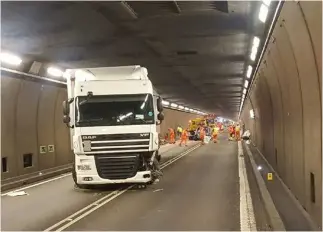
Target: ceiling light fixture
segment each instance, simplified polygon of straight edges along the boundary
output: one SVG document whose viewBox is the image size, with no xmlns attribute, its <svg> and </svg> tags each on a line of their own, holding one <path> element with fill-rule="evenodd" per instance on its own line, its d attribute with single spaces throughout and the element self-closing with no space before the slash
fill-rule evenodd
<svg viewBox="0 0 323 232">
<path fill-rule="evenodd" d="M 21 58 L 15 55 L 8 53 L 1 53 L 0 58 L 2 62 L 12 65 L 15 65 L 16 66 L 21 64 L 22 60 Z"/>
<path fill-rule="evenodd" d="M 170 103 L 172 104 L 169 106 L 176 108 L 178 107 L 178 105 L 174 103 Z"/>
<path fill-rule="evenodd" d="M 247 80 L 245 80 L 244 87 L 247 88 L 248 88 L 249 81 Z"/>
<path fill-rule="evenodd" d="M 259 20 L 264 23 L 265 23 L 267 17 L 268 11 L 268 7 L 264 4 L 262 4 L 260 8 L 259 15 Z"/>
<path fill-rule="evenodd" d="M 246 94 L 246 89 L 243 89 L 243 94 Z"/>
<path fill-rule="evenodd" d="M 262 1 L 265 5 L 269 6 L 271 2 L 271 0 L 262 0 Z"/>
<path fill-rule="evenodd" d="M 170 102 L 163 100 L 162 103 L 164 106 L 169 106 L 170 104 Z"/>
<path fill-rule="evenodd" d="M 251 77 L 252 69 L 253 69 L 251 65 L 248 66 L 247 75 L 246 73 L 247 78 L 250 78 Z"/>
<path fill-rule="evenodd" d="M 49 67 L 48 69 L 47 67 L 47 72 L 49 75 L 57 77 L 61 77 L 63 75 L 63 71 L 57 68 L 53 67 Z"/>
<path fill-rule="evenodd" d="M 184 106 L 179 106 L 179 109 L 184 109 Z"/>
</svg>

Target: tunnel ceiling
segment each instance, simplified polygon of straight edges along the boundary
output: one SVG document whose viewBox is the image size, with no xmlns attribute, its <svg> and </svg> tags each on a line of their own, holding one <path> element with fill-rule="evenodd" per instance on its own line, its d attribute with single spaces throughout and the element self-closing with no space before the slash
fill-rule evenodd
<svg viewBox="0 0 323 232">
<path fill-rule="evenodd" d="M 31 57 L 35 60 L 54 63 L 64 68 L 70 68 L 130 65 L 138 64 L 147 67 L 150 78 L 157 89 L 166 100 L 179 104 L 233 118 L 239 110 L 246 68 L 250 61 L 249 57 L 253 36 L 257 35 L 262 37 L 265 25 L 260 22 L 258 17 L 260 2 L 253 1 L 247 2 L 229 2 L 225 1 L 217 2 L 183 2 L 179 1 L 163 2 L 95 2 L 2 2 L 1 34 L 2 48 L 23 55 Z"/>
</svg>

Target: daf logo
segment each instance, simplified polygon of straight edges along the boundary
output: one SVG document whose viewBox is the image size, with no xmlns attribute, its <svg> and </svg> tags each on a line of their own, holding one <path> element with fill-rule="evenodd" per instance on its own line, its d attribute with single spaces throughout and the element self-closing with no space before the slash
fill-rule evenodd
<svg viewBox="0 0 323 232">
<path fill-rule="evenodd" d="M 96 139 L 98 137 L 94 135 L 92 136 L 82 136 L 83 139 L 86 140 Z"/>
<path fill-rule="evenodd" d="M 142 133 L 141 135 L 140 133 L 140 137 L 146 137 L 150 134 L 146 133 Z"/>
</svg>

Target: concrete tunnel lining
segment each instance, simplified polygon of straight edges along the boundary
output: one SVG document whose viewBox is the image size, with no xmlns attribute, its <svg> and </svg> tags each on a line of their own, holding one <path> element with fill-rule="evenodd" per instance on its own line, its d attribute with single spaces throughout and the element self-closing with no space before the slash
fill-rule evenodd
<svg viewBox="0 0 323 232">
<path fill-rule="evenodd" d="M 241 118 L 252 132 L 255 144 L 279 174 L 300 203 L 313 218 L 318 225 L 322 227 L 322 152 L 321 147 L 322 141 L 321 88 L 321 67 L 317 66 L 321 58 L 316 49 L 320 47 L 315 41 L 322 41 L 321 34 L 317 32 L 313 33 L 313 28 L 322 31 L 318 26 L 322 16 L 321 10 L 311 12 L 302 9 L 314 9 L 314 4 L 318 10 L 322 8 L 321 2 L 285 2 L 273 32 L 272 37 L 255 78 L 254 84 L 249 94 L 252 100 L 246 102 L 241 114 Z M 274 137 L 274 143 L 263 146 L 263 141 L 268 140 L 272 133 Z M 249 112 L 250 108 L 254 110 L 256 115 L 256 119 L 250 119 Z M 312 192 L 313 187 L 310 179 L 315 177 L 315 193 Z M 273 116 L 273 124 L 269 121 L 268 114 Z M 265 90 L 265 82 L 268 82 L 269 92 Z M 277 164 L 273 158 L 275 154 L 277 148 Z M 267 100 L 266 91 L 271 100 L 272 104 Z M 315 195 L 315 199 L 311 198 Z"/>
<path fill-rule="evenodd" d="M 254 143 L 278 173 L 300 203 L 318 224 L 322 227 L 322 115 L 321 111 L 322 59 L 321 53 L 322 47 L 322 2 L 285 2 L 259 68 L 255 74 L 253 85 L 245 100 L 240 117 L 252 134 Z M 38 83 L 16 79 L 2 78 L 2 99 L 6 102 L 13 101 L 17 104 L 2 104 L 2 127 L 7 135 L 2 141 L 2 153 L 8 157 L 9 173 L 3 173 L 3 178 L 8 178 L 72 162 L 72 155 L 69 149 L 68 129 L 61 123 L 61 102 L 66 96 L 66 92 L 62 87 L 42 85 Z M 236 42 L 233 50 L 239 54 L 235 56 L 224 56 L 224 60 L 236 63 L 231 65 L 220 65 L 216 68 L 207 66 L 199 76 L 200 70 L 192 66 L 200 60 L 195 58 L 188 58 L 188 64 L 179 59 L 168 59 L 170 51 L 167 47 L 177 46 L 164 39 L 164 44 L 146 41 L 145 35 L 129 33 L 135 26 L 130 22 L 118 32 L 122 35 L 137 36 L 133 44 L 138 46 L 135 52 L 138 59 L 145 53 L 150 60 L 156 59 L 165 66 L 158 67 L 152 62 L 144 61 L 157 73 L 166 78 L 156 78 L 156 82 L 167 96 L 171 96 L 179 85 L 186 81 L 189 85 L 189 92 L 198 93 L 196 98 L 182 93 L 172 97 L 175 102 L 183 102 L 183 99 L 201 101 L 208 99 L 207 104 L 202 104 L 205 110 L 228 102 L 227 114 L 237 108 L 235 102 L 228 100 L 227 95 L 240 94 L 243 88 L 235 85 L 243 84 L 246 62 L 241 65 L 244 48 L 247 52 L 251 35 L 240 33 L 240 37 L 230 37 L 230 41 L 241 41 L 241 46 Z M 55 152 L 45 156 L 37 155 L 35 166 L 27 169 L 17 168 L 22 166 L 20 155 L 31 152 L 38 155 L 39 145 L 45 143 L 51 143 L 55 143 Z M 175 111 L 166 110 L 166 119 L 160 128 L 161 132 L 166 131 L 167 127 L 175 127 L 178 123 L 184 125 L 190 119 L 197 115 Z M 212 93 L 214 84 L 224 89 L 226 85 L 219 85 L 219 82 L 209 83 L 213 76 L 235 76 L 241 68 L 243 77 L 232 80 L 226 91 L 217 97 Z M 229 23 L 241 17 L 241 22 L 230 29 L 234 31 L 245 32 L 245 18 L 236 15 Z M 169 17 L 171 35 L 175 38 L 180 34 L 172 23 L 173 18 Z M 92 54 L 87 63 L 93 64 L 106 62 Z M 146 24 L 141 18 L 139 26 L 149 28 L 159 36 L 158 29 Z M 210 25 L 197 29 L 197 22 L 190 31 L 211 31 Z M 116 62 L 129 62 L 129 54 L 123 53 Z M 201 53 L 200 59 L 204 61 L 217 57 Z M 234 69 L 235 73 L 214 73 L 220 70 L 224 71 Z M 75 65 L 83 65 L 82 61 L 73 57 Z M 118 21 L 111 16 L 109 28 Z M 157 54 L 157 58 L 147 52 L 149 47 Z M 254 110 L 256 117 L 250 120 L 249 111 Z M 210 41 L 203 46 L 199 44 L 201 51 L 206 52 L 205 46 L 209 46 Z M 313 176 L 315 180 L 315 193 L 311 190 Z M 50 126 L 43 130 L 44 125 L 46 125 L 49 117 L 51 122 Z M 181 45 L 186 48 L 193 44 L 183 42 Z M 55 57 L 61 58 L 64 54 L 55 53 Z M 170 64 L 176 61 L 176 67 L 169 68 Z M 64 66 L 69 63 L 65 60 L 59 63 Z M 106 51 L 117 52 L 109 46 Z M 44 96 L 42 91 L 48 91 L 49 95 Z M 12 48 L 16 40 L 7 46 Z M 221 51 L 221 45 L 213 49 Z M 46 51 L 52 53 L 55 49 L 51 48 Z M 82 48 L 80 57 L 85 54 Z M 314 193 L 316 202 L 311 199 Z M 134 6 L 139 12 L 140 6 Z M 154 18 L 154 22 L 163 20 Z M 122 46 L 120 42 L 114 45 Z M 203 78 L 204 83 L 198 83 Z M 181 37 L 189 36 L 181 34 Z"/>
</svg>

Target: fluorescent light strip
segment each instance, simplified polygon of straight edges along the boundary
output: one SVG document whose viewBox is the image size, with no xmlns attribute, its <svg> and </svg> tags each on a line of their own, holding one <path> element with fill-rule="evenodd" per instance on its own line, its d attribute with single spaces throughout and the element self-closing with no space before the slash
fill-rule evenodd
<svg viewBox="0 0 323 232">
<path fill-rule="evenodd" d="M 244 87 L 247 88 L 248 88 L 249 81 L 247 80 L 245 80 Z"/>
<path fill-rule="evenodd" d="M 269 7 L 271 2 L 271 0 L 262 0 L 263 3 Z"/>
<path fill-rule="evenodd" d="M 260 8 L 259 15 L 259 20 L 264 23 L 265 23 L 267 17 L 268 11 L 268 7 L 264 4 L 262 4 Z"/>
<path fill-rule="evenodd" d="M 47 70 L 47 73 L 52 76 L 59 77 L 61 77 L 63 75 L 63 71 L 57 68 L 53 67 L 49 67 Z"/>
<path fill-rule="evenodd" d="M 21 64 L 22 60 L 21 58 L 13 54 L 7 53 L 1 53 L 0 57 L 1 61 L 8 64 L 17 66 Z"/>
<path fill-rule="evenodd" d="M 247 78 L 250 78 L 252 72 L 252 68 L 253 69 L 251 65 L 248 66 L 247 75 L 246 73 Z"/>
<path fill-rule="evenodd" d="M 178 107 L 178 105 L 174 103 L 171 103 L 170 106 L 176 108 Z"/>
<path fill-rule="evenodd" d="M 170 105 L 170 102 L 163 100 L 162 103 L 163 105 L 168 106 Z"/>
</svg>

